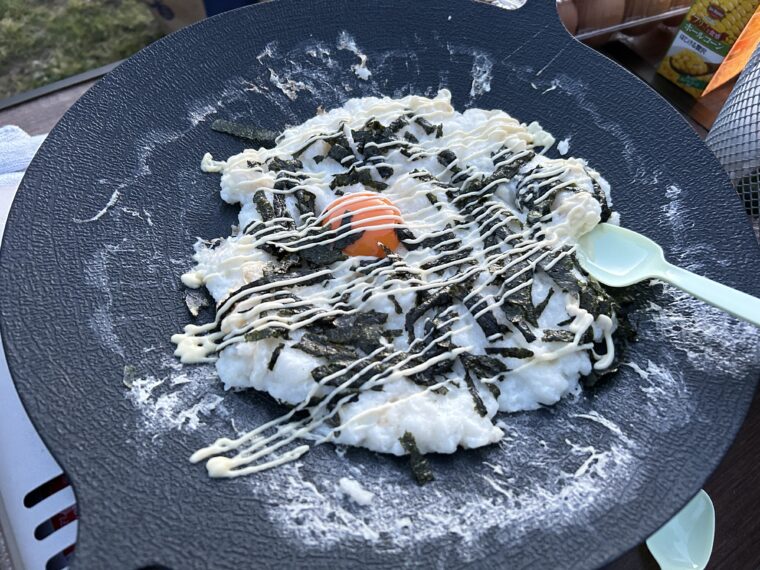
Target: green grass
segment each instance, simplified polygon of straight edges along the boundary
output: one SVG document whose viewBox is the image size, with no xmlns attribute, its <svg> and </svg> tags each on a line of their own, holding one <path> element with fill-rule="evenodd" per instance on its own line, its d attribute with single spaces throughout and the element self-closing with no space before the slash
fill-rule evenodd
<svg viewBox="0 0 760 570">
<path fill-rule="evenodd" d="M 162 35 L 147 5 L 138 0 L 0 0 L 0 99 L 25 91 L 128 57 Z"/>
</svg>

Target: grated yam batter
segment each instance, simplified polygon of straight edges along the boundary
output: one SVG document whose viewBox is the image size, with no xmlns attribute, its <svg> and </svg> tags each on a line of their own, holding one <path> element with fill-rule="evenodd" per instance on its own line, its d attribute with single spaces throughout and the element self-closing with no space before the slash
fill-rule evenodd
<svg viewBox="0 0 760 570">
<path fill-rule="evenodd" d="M 449 91 L 441 90 L 436 97 L 358 98 L 281 133 L 273 148 L 249 149 L 222 162 L 204 156 L 202 169 L 221 174 L 221 198 L 240 207 L 239 223 L 230 236 L 196 243 L 193 268 L 181 278 L 186 287 L 207 289 L 217 303 L 215 320 L 204 325 L 190 324 L 171 338 L 183 363 L 213 362 L 226 389 L 260 389 L 293 409 L 286 414 L 235 439 L 222 438 L 193 454 L 192 461 L 205 461 L 211 477 L 232 477 L 256 472 L 300 458 L 313 443 L 335 442 L 401 456 L 409 451 L 400 441 L 409 434 L 419 453 L 446 453 L 493 444 L 505 435 L 497 423 L 497 413 L 539 409 L 580 391 L 580 379 L 610 369 L 615 355 L 612 336 L 617 326 L 615 305 L 604 289 L 584 275 L 573 258 L 576 238 L 603 221 L 615 222 L 608 183 L 581 159 L 543 156 L 555 140 L 536 123 L 524 124 L 500 110 L 453 110 Z M 339 197 L 359 203 L 367 192 L 380 194 L 394 205 L 373 218 L 374 227 L 395 230 L 401 245 L 381 258 L 342 255 L 341 247 L 360 237 L 364 229 L 352 226 L 349 212 L 337 230 L 325 223 L 330 204 Z"/>
</svg>

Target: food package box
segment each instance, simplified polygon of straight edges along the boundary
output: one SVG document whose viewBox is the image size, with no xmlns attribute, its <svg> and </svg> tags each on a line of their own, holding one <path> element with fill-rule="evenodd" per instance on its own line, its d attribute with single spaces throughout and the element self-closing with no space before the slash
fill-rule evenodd
<svg viewBox="0 0 760 570">
<path fill-rule="evenodd" d="M 672 43 L 657 72 L 696 98 L 699 97 L 760 3 L 760 0 L 697 0 L 692 5 L 678 30 Z"/>
</svg>

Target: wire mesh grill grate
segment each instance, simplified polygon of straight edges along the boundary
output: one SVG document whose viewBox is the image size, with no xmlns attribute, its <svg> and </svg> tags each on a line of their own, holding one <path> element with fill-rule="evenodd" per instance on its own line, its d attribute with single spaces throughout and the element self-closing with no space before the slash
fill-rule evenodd
<svg viewBox="0 0 760 570">
<path fill-rule="evenodd" d="M 743 202 L 747 213 L 751 216 L 757 233 L 760 219 L 760 49 L 756 49 L 720 113 L 706 139 L 706 143 L 724 167 Z"/>
</svg>

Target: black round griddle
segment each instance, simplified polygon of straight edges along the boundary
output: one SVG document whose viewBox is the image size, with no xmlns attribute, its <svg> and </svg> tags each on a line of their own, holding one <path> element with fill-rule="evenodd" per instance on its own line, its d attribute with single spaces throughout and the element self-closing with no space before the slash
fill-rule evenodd
<svg viewBox="0 0 760 570">
<path fill-rule="evenodd" d="M 214 118 L 240 120 L 278 131 L 355 96 L 425 94 L 449 87 L 456 107 L 502 108 L 524 121 L 538 121 L 608 178 L 625 225 L 658 240 L 672 259 L 751 294 L 760 295 L 758 250 L 737 198 L 715 159 L 677 113 L 631 74 L 569 37 L 558 21 L 552 1 L 532 0 L 515 12 L 465 0 L 419 2 L 324 0 L 279 0 L 219 16 L 164 38 L 124 63 L 83 96 L 54 129 L 29 168 L 11 212 L 0 257 L 2 332 L 14 381 L 36 428 L 74 482 L 80 516 L 75 568 L 137 568 L 158 563 L 172 568 L 297 567 L 323 568 L 394 567 L 593 568 L 610 561 L 652 533 L 692 497 L 726 452 L 750 403 L 760 368 L 757 332 L 689 298 L 655 288 L 641 298 L 633 315 L 640 334 L 625 356 L 628 364 L 602 385 L 554 408 L 503 417 L 509 436 L 503 445 L 432 459 L 437 481 L 417 488 L 403 460 L 352 449 L 343 458 L 327 445 L 314 450 L 287 474 L 219 481 L 186 460 L 195 449 L 236 428 L 248 428 L 283 411 L 269 399 L 256 393 L 222 394 L 210 367 L 175 368 L 169 336 L 191 320 L 179 276 L 189 267 L 193 241 L 227 234 L 237 212 L 218 198 L 219 176 L 201 173 L 198 162 L 207 150 L 222 159 L 243 149 L 244 142 L 209 130 Z M 410 530 L 371 537 L 331 530 L 339 512 L 376 525 L 384 504 L 386 516 L 409 516 Z M 346 474 L 380 494 L 367 512 L 337 497 L 329 486 Z M 364 82 L 351 72 L 357 56 L 337 47 L 340 32 L 347 30 L 367 59 L 373 77 Z M 306 500 L 304 481 L 325 496 L 325 510 L 286 510 Z M 441 504 L 476 514 L 434 524 L 423 515 L 440 512 Z M 320 536 L 314 520 L 325 522 L 326 533 Z M 139 403 L 135 381 L 149 405 Z M 184 373 L 192 382 L 176 383 Z"/>
</svg>

